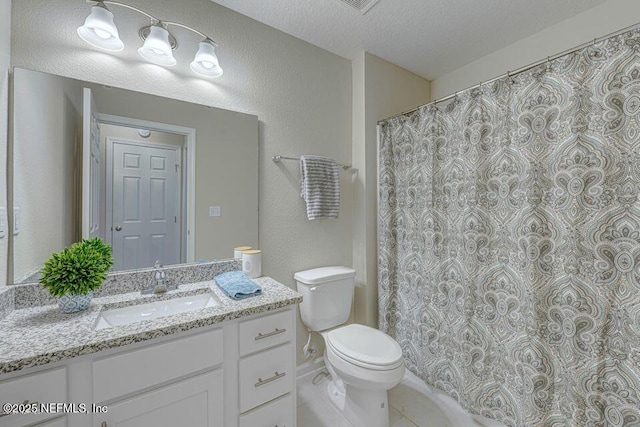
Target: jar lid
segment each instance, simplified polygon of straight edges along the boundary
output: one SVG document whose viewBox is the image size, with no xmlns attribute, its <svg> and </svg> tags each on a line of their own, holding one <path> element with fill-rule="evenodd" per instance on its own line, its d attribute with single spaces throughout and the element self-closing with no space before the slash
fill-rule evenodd
<svg viewBox="0 0 640 427">
<path fill-rule="evenodd" d="M 250 255 L 259 254 L 263 251 L 260 250 L 248 250 L 241 252 L 244 254 Z"/>
<path fill-rule="evenodd" d="M 253 248 L 250 246 L 242 246 L 238 247 L 235 247 L 234 250 L 239 251 L 245 251 L 250 250 Z"/>
</svg>

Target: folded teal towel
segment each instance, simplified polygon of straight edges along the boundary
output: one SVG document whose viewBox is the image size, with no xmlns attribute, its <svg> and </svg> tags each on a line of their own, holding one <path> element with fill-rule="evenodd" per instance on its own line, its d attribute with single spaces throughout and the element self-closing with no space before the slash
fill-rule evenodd
<svg viewBox="0 0 640 427">
<path fill-rule="evenodd" d="M 242 299 L 254 296 L 261 295 L 262 291 L 261 287 L 251 280 L 241 271 L 232 271 L 215 276 L 214 278 L 219 287 L 231 298 L 236 299 Z"/>
</svg>

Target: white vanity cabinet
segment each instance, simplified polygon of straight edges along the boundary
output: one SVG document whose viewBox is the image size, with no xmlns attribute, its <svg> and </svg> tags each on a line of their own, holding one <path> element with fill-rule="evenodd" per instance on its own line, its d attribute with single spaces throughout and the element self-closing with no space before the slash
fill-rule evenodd
<svg viewBox="0 0 640 427">
<path fill-rule="evenodd" d="M 295 304 L 283 308 L 99 352 L 0 376 L 0 402 L 29 400 L 44 403 L 85 403 L 89 410 L 87 414 L 8 415 L 0 418 L 0 426 L 7 427 L 243 427 L 263 426 L 295 427 L 296 411 L 295 378 Z M 102 411 L 91 412 L 94 406 Z"/>
</svg>

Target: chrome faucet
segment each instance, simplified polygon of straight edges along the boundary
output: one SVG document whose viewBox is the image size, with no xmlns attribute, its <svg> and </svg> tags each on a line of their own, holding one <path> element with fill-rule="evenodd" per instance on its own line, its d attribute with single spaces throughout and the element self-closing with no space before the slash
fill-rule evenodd
<svg viewBox="0 0 640 427">
<path fill-rule="evenodd" d="M 168 291 L 175 290 L 179 286 L 170 284 L 170 281 L 166 278 L 166 274 L 161 263 L 158 261 L 156 261 L 154 267 L 154 278 L 151 283 L 149 288 L 141 290 L 141 294 L 152 294 L 150 293 L 159 294 L 164 293 Z"/>
</svg>

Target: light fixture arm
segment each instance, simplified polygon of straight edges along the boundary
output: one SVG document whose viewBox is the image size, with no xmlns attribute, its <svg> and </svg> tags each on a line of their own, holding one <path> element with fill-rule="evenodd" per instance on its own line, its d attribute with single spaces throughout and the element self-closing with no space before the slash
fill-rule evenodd
<svg viewBox="0 0 640 427">
<path fill-rule="evenodd" d="M 183 24 L 175 22 L 167 21 L 163 21 L 135 7 L 122 3 L 116 1 L 106 0 L 87 0 L 87 3 L 95 3 L 104 5 L 105 4 L 114 5 L 126 8 L 137 12 L 145 16 L 151 20 L 153 24 L 158 24 L 164 26 L 162 27 L 174 26 L 186 29 L 192 32 L 201 36 L 208 42 L 218 47 L 218 44 L 205 34 L 193 28 Z"/>
<path fill-rule="evenodd" d="M 137 12 L 145 16 L 153 21 L 159 21 L 158 19 L 147 13 L 135 7 L 122 3 L 114 1 L 108 0 L 100 0 L 102 1 L 94 0 L 87 0 L 87 3 L 98 3 L 98 5 L 102 4 L 104 5 L 105 4 L 114 5 L 126 8 Z"/>
<path fill-rule="evenodd" d="M 202 37 L 208 42 L 214 45 L 214 46 L 218 47 L 218 44 L 205 34 L 193 28 L 186 25 L 175 22 L 167 21 L 161 21 L 163 25 L 168 26 L 175 26 L 189 30 L 194 33 L 201 36 Z"/>
</svg>

